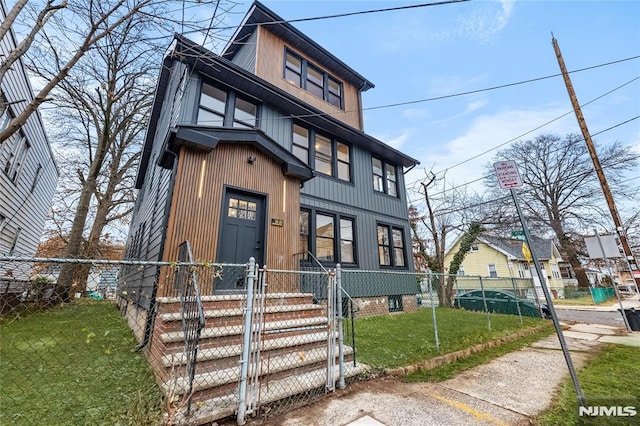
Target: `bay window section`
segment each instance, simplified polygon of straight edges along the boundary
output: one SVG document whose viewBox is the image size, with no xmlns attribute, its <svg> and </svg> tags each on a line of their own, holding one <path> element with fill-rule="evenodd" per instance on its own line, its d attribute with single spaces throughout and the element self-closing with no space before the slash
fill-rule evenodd
<svg viewBox="0 0 640 426">
<path fill-rule="evenodd" d="M 299 159 L 303 162 L 308 165 L 309 163 L 309 131 L 305 128 L 294 123 L 293 128 L 293 138 L 292 153 Z"/>
<path fill-rule="evenodd" d="M 392 226 L 384 224 L 378 224 L 377 228 L 377 232 L 379 259 L 380 266 L 395 267 L 402 268 L 406 267 L 406 253 L 404 239 L 404 233 L 402 228 Z"/>
<path fill-rule="evenodd" d="M 322 214 L 316 214 L 315 218 L 316 220 L 316 225 L 315 229 L 316 233 L 316 257 L 321 261 L 334 261 L 334 217 Z"/>
<path fill-rule="evenodd" d="M 333 175 L 332 143 L 330 139 L 322 135 L 316 134 L 315 143 L 315 169 L 321 173 L 331 176 Z"/>
</svg>

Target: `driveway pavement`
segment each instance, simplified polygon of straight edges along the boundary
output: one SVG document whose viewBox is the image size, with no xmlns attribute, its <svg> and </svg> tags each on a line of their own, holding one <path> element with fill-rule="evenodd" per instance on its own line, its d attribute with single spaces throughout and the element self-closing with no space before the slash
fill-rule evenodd
<svg viewBox="0 0 640 426">
<path fill-rule="evenodd" d="M 349 385 L 347 389 L 314 404 L 291 412 L 281 417 L 271 419 L 262 424 L 293 426 L 302 425 L 335 426 L 382 426 L 467 425 L 531 425 L 531 419 L 551 405 L 554 395 L 554 391 L 569 373 L 556 335 L 552 335 L 527 347 L 500 357 L 488 363 L 468 370 L 449 380 L 439 383 L 404 383 L 397 378 L 387 377 Z M 591 350 L 606 342 L 640 346 L 640 332 L 631 333 L 620 327 L 581 323 L 575 324 L 566 324 L 564 333 L 573 363 L 577 369 L 584 365 Z"/>
</svg>

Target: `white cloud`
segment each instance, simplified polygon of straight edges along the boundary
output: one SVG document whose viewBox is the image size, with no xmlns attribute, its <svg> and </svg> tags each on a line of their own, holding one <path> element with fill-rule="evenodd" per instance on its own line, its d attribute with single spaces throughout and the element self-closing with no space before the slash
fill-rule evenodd
<svg viewBox="0 0 640 426">
<path fill-rule="evenodd" d="M 482 42 L 489 42 L 502 30 L 507 26 L 513 11 L 514 0 L 502 0 L 500 3 L 500 8 L 496 10 L 492 8 L 483 8 L 477 9 L 474 13 L 467 15 L 462 15 L 458 20 L 458 26 L 459 36 L 465 38 L 478 40 Z"/>
<path fill-rule="evenodd" d="M 406 141 L 410 139 L 415 130 L 412 129 L 404 129 L 400 135 L 396 136 L 386 136 L 372 135 L 376 138 L 384 142 L 388 145 L 396 149 L 400 149 L 406 142 Z"/>
<path fill-rule="evenodd" d="M 420 119 L 424 119 L 430 116 L 429 111 L 429 110 L 425 108 L 419 109 L 415 108 L 411 108 L 403 111 L 402 114 L 404 117 L 413 120 Z"/>
</svg>

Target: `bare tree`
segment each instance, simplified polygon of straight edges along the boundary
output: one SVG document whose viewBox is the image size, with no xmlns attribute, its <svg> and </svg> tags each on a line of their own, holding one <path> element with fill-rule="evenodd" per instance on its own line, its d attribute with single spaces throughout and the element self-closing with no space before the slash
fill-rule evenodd
<svg viewBox="0 0 640 426">
<path fill-rule="evenodd" d="M 560 246 L 564 259 L 570 263 L 574 270 L 580 286 L 588 286 L 589 283 L 580 261 L 583 230 L 588 229 L 610 216 L 601 202 L 603 195 L 582 137 L 576 134 L 568 134 L 563 138 L 557 135 L 543 134 L 531 140 L 518 141 L 496 154 L 494 161 L 505 160 L 514 160 L 518 165 L 525 186 L 518 196 L 532 226 L 544 232 L 552 231 Z M 598 148 L 600 161 L 612 189 L 619 194 L 622 187 L 623 174 L 637 165 L 639 156 L 628 147 L 616 142 L 610 145 Z M 497 188 L 492 167 L 489 163 L 486 184 L 488 188 Z M 627 187 L 627 191 L 633 190 Z"/>
<path fill-rule="evenodd" d="M 455 275 L 476 237 L 484 230 L 482 222 L 486 220 L 481 209 L 469 209 L 474 202 L 478 203 L 478 196 L 470 196 L 463 190 L 453 188 L 443 189 L 434 195 L 430 195 L 430 187 L 438 183 L 432 173 L 428 180 L 420 183 L 422 189 L 419 191 L 424 198 L 426 211 L 423 215 L 415 206 L 409 206 L 409 217 L 415 258 L 418 266 L 426 267 L 432 272 L 437 274 L 434 281 L 440 306 L 451 307 L 455 280 L 451 275 L 447 278 L 444 273 Z M 446 269 L 445 258 L 447 246 L 453 238 L 462 235 L 460 247 Z M 485 205 L 482 201 L 477 205 Z"/>
<path fill-rule="evenodd" d="M 201 7 L 209 5 L 215 18 L 223 11 L 219 0 L 209 1 L 191 0 L 179 1 L 157 0 L 103 0 L 99 1 L 85 0 L 45 0 L 35 1 L 19 0 L 14 5 L 0 26 L 0 41 L 9 34 L 12 27 L 19 21 L 28 31 L 15 48 L 5 54 L 0 60 L 0 117 L 11 104 L 13 113 L 6 128 L 0 132 L 0 145 L 18 130 L 41 104 L 51 100 L 54 90 L 85 57 L 92 50 L 109 35 L 118 32 L 132 20 L 147 27 L 147 43 L 158 42 L 166 46 L 168 38 L 176 31 L 206 30 L 210 36 L 214 31 L 208 28 L 217 22 L 211 19 L 188 18 L 195 15 L 191 10 L 194 6 Z M 48 73 L 40 75 L 44 82 L 31 101 L 8 100 L 2 92 L 1 84 L 14 63 L 27 55 L 48 59 L 55 67 L 48 68 Z"/>
</svg>

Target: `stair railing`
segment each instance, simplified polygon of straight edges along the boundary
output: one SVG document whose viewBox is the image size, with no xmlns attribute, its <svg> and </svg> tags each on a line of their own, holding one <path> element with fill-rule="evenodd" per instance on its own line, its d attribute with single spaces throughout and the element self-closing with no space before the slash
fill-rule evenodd
<svg viewBox="0 0 640 426">
<path fill-rule="evenodd" d="M 176 282 L 176 286 L 179 290 L 179 297 L 181 308 L 182 324 L 184 336 L 186 363 L 188 378 L 188 397 L 186 411 L 187 416 L 190 415 L 193 389 L 193 381 L 194 383 L 199 348 L 200 334 L 205 325 L 205 318 L 197 278 L 193 264 L 193 258 L 189 241 L 185 241 L 179 245 L 179 250 Z"/>
</svg>

